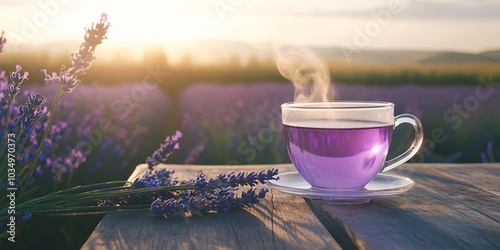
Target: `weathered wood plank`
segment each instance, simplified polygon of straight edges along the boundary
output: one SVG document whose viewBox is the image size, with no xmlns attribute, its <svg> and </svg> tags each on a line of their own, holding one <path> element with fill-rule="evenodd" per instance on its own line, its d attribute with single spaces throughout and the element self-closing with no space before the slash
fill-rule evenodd
<svg viewBox="0 0 500 250">
<path fill-rule="evenodd" d="M 500 249 L 500 243 L 500 189 L 500 164 L 408 164 L 395 171 L 416 181 L 415 188 L 404 194 L 393 197 L 373 200 L 369 203 L 356 205 L 326 205 L 306 200 L 308 205 L 344 249 L 434 249 L 438 248 L 451 249 Z M 232 249 L 261 248 L 267 249 L 294 248 L 300 249 L 335 248 L 339 247 L 311 213 L 301 198 L 291 196 L 277 192 L 271 192 L 269 197 L 260 205 L 249 211 L 243 210 L 233 214 L 159 220 L 147 212 L 106 216 L 84 246 L 84 249 L 105 248 L 182 248 Z M 228 169 L 224 166 L 173 166 L 181 178 L 194 177 L 202 168 L 210 176 Z M 269 168 L 273 166 L 240 166 L 229 171 L 250 169 L 255 170 Z M 282 171 L 289 171 L 294 169 L 292 165 L 278 165 Z"/>
<path fill-rule="evenodd" d="M 492 167 L 492 164 L 459 164 L 461 165 L 453 164 L 443 164 L 434 169 L 441 172 L 445 176 L 449 178 L 460 182 L 467 183 L 476 187 L 500 196 L 500 168 L 496 167 Z"/>
<path fill-rule="evenodd" d="M 500 249 L 500 199 L 499 195 L 500 175 L 500 164 L 455 164 L 451 165 L 439 164 L 408 164 L 394 171 L 411 178 L 416 182 L 416 186 L 408 192 L 394 197 L 373 200 L 366 204 L 352 205 L 327 205 L 308 201 L 309 206 L 337 240 L 343 248 L 374 249 Z"/>
<path fill-rule="evenodd" d="M 224 214 L 214 214 L 184 218 L 178 218 L 162 219 L 155 217 L 147 211 L 124 214 L 114 214 L 105 216 L 81 249 L 340 249 L 337 243 L 309 209 L 303 199 L 271 190 L 267 197 L 259 204 L 250 210 L 241 210 L 234 213 Z M 290 164 L 285 165 L 277 165 L 241 166 L 229 168 L 228 166 L 216 166 L 168 165 L 169 169 L 176 170 L 176 175 L 181 179 L 194 178 L 198 172 L 202 170 L 210 177 L 222 172 L 243 171 L 254 171 L 276 167 L 283 171 L 289 171 L 294 168 Z"/>
</svg>

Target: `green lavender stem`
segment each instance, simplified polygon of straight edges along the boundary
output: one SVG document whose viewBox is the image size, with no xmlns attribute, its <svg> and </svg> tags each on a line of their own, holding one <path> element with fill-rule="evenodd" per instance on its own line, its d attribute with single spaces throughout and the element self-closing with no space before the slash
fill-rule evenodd
<svg viewBox="0 0 500 250">
<path fill-rule="evenodd" d="M 22 197 L 24 191 L 27 187 L 34 171 L 36 167 L 41 153 L 45 144 L 45 140 L 49 133 L 54 116 L 57 104 L 59 100 L 63 93 L 60 87 L 54 98 L 54 101 L 50 109 L 51 115 L 49 119 L 39 146 L 34 160 L 29 170 L 29 175 L 28 173 L 27 178 L 22 178 L 21 180 L 21 184 L 22 184 L 20 192 L 19 197 Z"/>
<path fill-rule="evenodd" d="M 59 191 L 26 201 L 15 207 L 19 211 L 29 210 L 33 214 L 60 214 L 57 212 L 63 212 L 71 216 L 71 213 L 86 214 L 104 213 L 110 211 L 115 211 L 120 210 L 125 211 L 143 209 L 149 207 L 150 204 L 135 206 L 125 206 L 113 208 L 105 208 L 92 205 L 84 205 L 92 202 L 96 202 L 100 200 L 108 199 L 127 195 L 166 191 L 176 191 L 194 189 L 194 184 L 189 184 L 174 186 L 168 186 L 145 188 L 141 188 L 133 189 L 130 182 L 119 181 L 108 182 L 75 187 Z M 7 220 L 7 208 L 0 210 L 0 221 Z M 112 186 L 103 189 L 102 186 Z"/>
<path fill-rule="evenodd" d="M 8 114 L 5 119 L 6 119 L 5 124 L 5 126 L 3 134 L 2 141 L 6 140 L 5 141 L 6 143 L 2 147 L 2 151 L 0 154 L 0 155 L 4 155 L 5 150 L 7 145 L 7 134 L 10 121 L 10 118 L 14 101 L 13 97 L 12 99 L 11 97 L 10 101 Z"/>
</svg>

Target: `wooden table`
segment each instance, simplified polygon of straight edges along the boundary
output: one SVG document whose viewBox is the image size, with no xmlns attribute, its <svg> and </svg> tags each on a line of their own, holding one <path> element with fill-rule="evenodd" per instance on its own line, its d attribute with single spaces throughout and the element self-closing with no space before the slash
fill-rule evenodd
<svg viewBox="0 0 500 250">
<path fill-rule="evenodd" d="M 250 210 L 242 210 L 227 214 L 213 214 L 184 218 L 178 217 L 163 219 L 153 216 L 149 211 L 128 213 L 112 214 L 105 216 L 84 245 L 82 249 L 500 249 L 500 164 L 406 164 L 391 172 L 409 177 L 417 183 L 412 190 L 399 195 L 372 200 L 368 203 L 353 205 L 336 205 L 324 204 L 271 190 L 263 201 Z M 294 167 L 290 163 L 282 165 L 253 165 L 233 167 L 223 166 L 167 165 L 168 169 L 176 170 L 176 175 L 181 179 L 194 178 L 198 172 L 203 171 L 210 177 L 222 172 L 243 171 L 254 171 L 276 167 L 282 172 L 293 171 Z"/>
</svg>

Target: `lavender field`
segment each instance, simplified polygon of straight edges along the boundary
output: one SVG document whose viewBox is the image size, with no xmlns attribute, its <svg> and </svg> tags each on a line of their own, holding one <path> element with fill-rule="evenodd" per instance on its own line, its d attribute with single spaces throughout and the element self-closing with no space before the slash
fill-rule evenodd
<svg viewBox="0 0 500 250">
<path fill-rule="evenodd" d="M 280 104 L 293 100 L 294 90 L 292 84 L 269 82 L 225 85 L 210 83 L 194 84 L 182 92 L 174 105 L 167 95 L 159 89 L 148 91 L 140 89 L 141 84 L 126 84 L 113 87 L 98 85 L 84 85 L 61 99 L 51 133 L 51 143 L 47 144 L 35 178 L 43 186 L 44 180 L 49 179 L 61 186 L 87 182 L 91 179 L 108 180 L 125 178 L 137 164 L 143 163 L 146 158 L 163 139 L 178 129 L 182 131 L 181 148 L 171 157 L 171 163 L 236 165 L 278 163 L 290 162 L 285 146 L 281 129 L 281 117 Z M 335 100 L 359 100 L 388 101 L 396 104 L 395 114 L 410 113 L 419 117 L 423 122 L 426 139 L 420 153 L 411 160 L 417 162 L 487 162 L 500 160 L 500 118 L 497 110 L 500 105 L 500 87 L 494 84 L 486 88 L 462 85 L 433 87 L 410 84 L 395 86 L 368 86 L 357 84 L 335 84 L 333 88 Z M 395 131 L 390 155 L 395 155 L 404 150 L 412 135 L 410 129 L 402 127 Z M 33 85 L 27 92 L 41 92 L 50 98 L 56 90 L 50 86 Z"/>
<path fill-rule="evenodd" d="M 106 181 L 127 178 L 136 165 L 144 162 L 147 157 L 167 135 L 166 127 L 170 103 L 165 94 L 157 89 L 141 90 L 135 85 L 129 84 L 113 87 L 109 87 L 97 85 L 83 85 L 74 91 L 62 97 L 59 103 L 49 135 L 50 139 L 45 145 L 34 180 L 45 189 L 62 187 L 94 181 Z M 54 85 L 27 85 L 22 100 L 27 98 L 27 93 L 43 93 L 48 100 L 52 100 L 58 86 Z M 35 131 L 36 136 L 41 136 L 45 123 Z M 26 158 L 29 160 L 30 150 L 26 150 Z M 45 187 L 48 182 L 53 187 Z M 140 90 L 143 95 L 136 95 Z M 14 110 L 15 115 L 19 110 Z"/>
<path fill-rule="evenodd" d="M 294 90 L 291 84 L 275 83 L 237 84 L 226 86 L 201 83 L 188 88 L 180 97 L 180 114 L 182 118 L 182 129 L 186 135 L 183 143 L 185 150 L 184 155 L 189 154 L 189 149 L 196 148 L 191 154 L 197 157 L 190 157 L 189 162 L 201 164 L 245 164 L 289 162 L 281 132 L 280 121 L 280 105 L 284 102 L 292 101 Z M 334 84 L 335 100 L 373 100 L 394 102 L 395 106 L 395 114 L 408 113 L 414 114 L 422 120 L 425 130 L 425 142 L 420 154 L 413 158 L 413 162 L 472 162 L 493 161 L 500 158 L 500 118 L 497 110 L 500 106 L 500 86 L 492 84 L 487 87 L 481 85 L 473 86 L 439 86 L 435 87 L 410 84 L 389 87 L 379 86 L 367 86 L 356 84 Z M 397 129 L 393 139 L 392 155 L 402 150 L 411 136 L 404 128 Z"/>
</svg>

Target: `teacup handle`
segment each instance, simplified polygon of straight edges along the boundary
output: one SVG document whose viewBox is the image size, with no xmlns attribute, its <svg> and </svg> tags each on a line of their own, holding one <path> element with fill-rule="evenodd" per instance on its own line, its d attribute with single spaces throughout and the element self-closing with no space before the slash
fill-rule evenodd
<svg viewBox="0 0 500 250">
<path fill-rule="evenodd" d="M 402 114 L 395 117 L 395 123 L 394 128 L 403 123 L 408 123 L 412 125 L 415 131 L 414 139 L 412 144 L 405 152 L 398 156 L 385 162 L 384 167 L 381 172 L 385 172 L 397 167 L 412 158 L 418 151 L 423 142 L 424 136 L 423 131 L 423 127 L 421 122 L 416 116 L 409 114 Z"/>
</svg>

